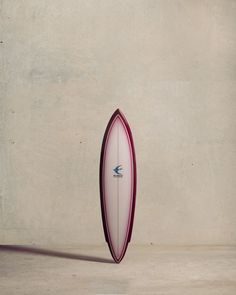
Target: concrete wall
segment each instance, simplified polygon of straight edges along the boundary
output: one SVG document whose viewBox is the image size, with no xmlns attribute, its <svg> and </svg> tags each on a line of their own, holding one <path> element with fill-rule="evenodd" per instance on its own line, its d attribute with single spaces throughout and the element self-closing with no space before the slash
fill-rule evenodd
<svg viewBox="0 0 236 295">
<path fill-rule="evenodd" d="M 236 1 L 152 0 L 80 0 L 39 1 L 33 0 L 1 0 L 0 62 L 1 88 L 1 102 L 0 243 L 31 243 L 72 245 L 104 242 L 100 213 L 98 181 L 98 170 L 101 141 L 109 117 L 118 106 L 123 110 L 132 128 L 136 146 L 138 169 L 138 194 L 133 236 L 134 243 L 180 244 L 236 244 L 236 236 L 236 82 Z"/>
</svg>

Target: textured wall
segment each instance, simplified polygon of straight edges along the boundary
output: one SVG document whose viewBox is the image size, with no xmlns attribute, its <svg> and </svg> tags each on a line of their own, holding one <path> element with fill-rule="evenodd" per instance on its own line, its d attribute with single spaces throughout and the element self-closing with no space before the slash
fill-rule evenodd
<svg viewBox="0 0 236 295">
<path fill-rule="evenodd" d="M 98 181 L 98 172 L 100 148 L 103 134 L 110 115 L 118 106 L 124 112 L 132 128 L 136 146 L 138 169 L 138 192 L 133 241 L 137 243 L 186 244 L 236 244 L 236 238 L 236 111 L 236 1 L 152 0 L 80 0 L 39 1 L 33 0 L 2 0 L 0 42 L 1 108 L 0 223 L 0 243 L 79 244 L 77 243 L 104 243 L 100 212 Z"/>
</svg>

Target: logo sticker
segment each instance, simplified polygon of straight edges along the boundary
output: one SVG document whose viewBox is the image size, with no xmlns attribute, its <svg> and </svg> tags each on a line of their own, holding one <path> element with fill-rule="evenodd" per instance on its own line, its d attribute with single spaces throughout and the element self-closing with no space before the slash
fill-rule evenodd
<svg viewBox="0 0 236 295">
<path fill-rule="evenodd" d="M 123 174 L 119 171 L 123 170 L 122 165 L 118 165 L 112 170 L 116 173 L 112 175 L 115 177 L 123 177 Z"/>
</svg>

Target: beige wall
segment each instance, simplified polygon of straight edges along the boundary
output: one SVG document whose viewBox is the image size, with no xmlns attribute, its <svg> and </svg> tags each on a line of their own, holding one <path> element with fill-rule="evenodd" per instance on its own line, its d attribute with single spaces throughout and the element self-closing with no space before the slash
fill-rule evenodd
<svg viewBox="0 0 236 295">
<path fill-rule="evenodd" d="M 181 244 L 236 244 L 236 238 L 236 72 L 236 1 L 204 1 L 184 0 L 180 1 L 122 0 L 77 0 L 37 1 L 1 0 L 1 41 L 0 46 L 1 102 L 0 243 L 31 243 L 72 245 L 104 242 L 100 213 L 98 174 L 100 148 L 103 134 L 110 115 L 118 106 L 123 110 L 132 128 L 136 146 L 138 169 L 138 193 L 133 238 L 134 243 Z"/>
</svg>

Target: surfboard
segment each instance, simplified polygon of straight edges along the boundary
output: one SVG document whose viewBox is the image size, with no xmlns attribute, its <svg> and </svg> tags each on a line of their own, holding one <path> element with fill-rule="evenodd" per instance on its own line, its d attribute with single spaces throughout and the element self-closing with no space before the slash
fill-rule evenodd
<svg viewBox="0 0 236 295">
<path fill-rule="evenodd" d="M 134 144 L 130 127 L 123 113 L 118 108 L 111 117 L 106 128 L 102 144 L 100 162 L 100 171 L 99 175 L 100 185 L 100 196 L 102 217 L 104 233 L 106 241 L 108 244 L 111 254 L 115 262 L 119 263 L 123 258 L 127 249 L 128 244 L 131 239 L 135 209 L 137 176 L 136 175 L 136 162 Z"/>
</svg>

